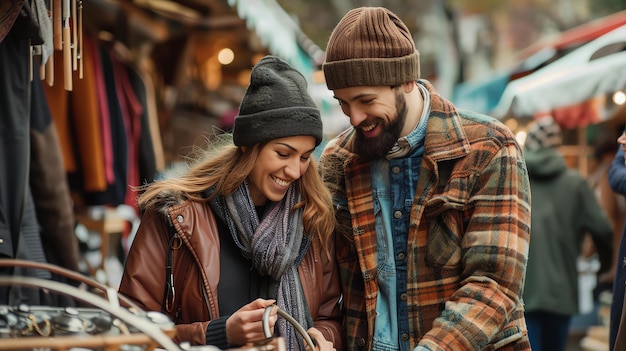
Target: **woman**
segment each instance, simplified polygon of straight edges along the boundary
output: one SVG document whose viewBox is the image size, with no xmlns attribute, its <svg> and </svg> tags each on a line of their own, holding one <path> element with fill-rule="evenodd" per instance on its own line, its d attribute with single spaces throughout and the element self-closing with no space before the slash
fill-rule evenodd
<svg viewBox="0 0 626 351">
<path fill-rule="evenodd" d="M 333 260 L 334 248 L 331 236 L 334 226 L 331 199 L 318 174 L 312 154 L 322 138 L 322 124 L 319 111 L 308 94 L 304 77 L 279 58 L 267 55 L 252 69 L 251 80 L 234 123 L 232 142 L 207 152 L 207 157 L 195 163 L 186 174 L 176 178 L 160 180 L 145 188 L 137 201 L 143 213 L 141 223 L 128 255 L 119 291 L 147 310 L 162 310 L 176 323 L 176 342 L 188 341 L 193 345 L 214 345 L 223 349 L 240 347 L 264 340 L 262 317 L 265 308 L 275 303 L 307 329 L 320 350 L 341 349 L 339 298 L 340 290 L 337 269 Z M 275 307 L 269 319 L 272 332 L 284 338 L 288 350 L 304 350 L 306 345 L 292 324 L 278 316 Z"/>
</svg>

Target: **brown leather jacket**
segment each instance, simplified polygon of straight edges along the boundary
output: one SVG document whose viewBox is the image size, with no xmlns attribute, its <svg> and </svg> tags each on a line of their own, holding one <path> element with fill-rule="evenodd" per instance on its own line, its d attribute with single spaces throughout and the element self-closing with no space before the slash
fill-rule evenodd
<svg viewBox="0 0 626 351">
<path fill-rule="evenodd" d="M 175 292 L 172 308 L 167 313 L 172 320 L 177 320 L 175 342 L 189 341 L 192 345 L 204 345 L 206 340 L 205 330 L 210 321 L 219 317 L 217 287 L 220 277 L 220 247 L 219 236 L 213 212 L 207 204 L 189 201 L 182 201 L 162 208 L 158 211 L 148 210 L 142 217 L 141 223 L 128 255 L 119 291 L 147 311 L 161 311 L 162 301 L 164 297 L 166 256 L 170 234 L 163 214 L 166 213 L 182 240 L 179 247 L 173 251 L 173 273 Z M 339 275 L 334 261 L 329 260 L 318 241 L 314 240 L 311 247 L 298 268 L 300 277 L 315 327 L 323 333 L 327 340 L 332 341 L 337 351 L 342 349 Z M 334 248 L 332 248 L 330 257 L 334 257 Z"/>
</svg>

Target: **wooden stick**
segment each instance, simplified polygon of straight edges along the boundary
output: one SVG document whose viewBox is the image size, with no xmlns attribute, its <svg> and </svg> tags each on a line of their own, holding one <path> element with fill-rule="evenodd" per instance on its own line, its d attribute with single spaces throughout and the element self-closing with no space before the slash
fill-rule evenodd
<svg viewBox="0 0 626 351">
<path fill-rule="evenodd" d="M 45 65 L 45 75 L 42 75 L 42 77 L 45 77 L 46 83 L 50 86 L 52 86 L 54 82 L 54 38 L 53 39 L 53 44 L 52 51 Z M 48 0 L 49 17 L 54 28 L 53 14 L 54 8 L 54 0 Z"/>
<path fill-rule="evenodd" d="M 62 50 L 62 29 L 63 25 L 62 20 L 62 5 L 61 0 L 51 0 L 51 4 L 52 4 L 51 8 L 53 29 L 53 45 L 54 49 L 58 50 Z"/>
<path fill-rule="evenodd" d="M 82 79 L 83 77 L 84 55 L 83 57 L 83 2 L 82 0 L 77 0 L 79 1 L 78 14 L 78 18 L 79 22 L 78 26 L 79 44 L 78 53 L 80 61 L 79 70 L 79 78 Z"/>
<path fill-rule="evenodd" d="M 78 28 L 77 21 L 77 7 L 76 0 L 71 0 L 72 18 L 72 36 L 73 34 L 72 42 L 72 46 L 73 64 L 72 68 L 75 72 L 77 70 L 78 48 L 78 43 L 77 32 Z"/>
<path fill-rule="evenodd" d="M 63 64 L 64 72 L 64 86 L 66 90 L 71 91 L 73 90 L 72 77 L 72 63 L 70 41 L 70 30 L 69 26 L 63 26 L 63 54 L 64 66 Z"/>
<path fill-rule="evenodd" d="M 71 9 L 70 6 L 70 0 L 63 0 L 62 12 L 63 22 L 62 35 L 63 33 L 63 43 L 62 47 L 63 53 L 64 82 L 64 86 L 66 90 L 71 91 L 73 90 L 72 77 L 72 60 L 71 43 L 70 20 Z"/>
<path fill-rule="evenodd" d="M 54 82 L 54 49 L 51 55 L 46 63 L 46 82 L 49 86 L 53 86 Z"/>
<path fill-rule="evenodd" d="M 70 46 L 70 27 L 63 27 L 63 75 L 65 86 L 65 90 L 72 91 L 72 49 Z"/>
</svg>

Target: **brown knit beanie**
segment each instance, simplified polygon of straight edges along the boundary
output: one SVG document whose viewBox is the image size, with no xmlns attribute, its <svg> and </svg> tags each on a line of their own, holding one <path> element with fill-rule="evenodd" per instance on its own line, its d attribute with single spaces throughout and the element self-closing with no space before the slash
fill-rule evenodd
<svg viewBox="0 0 626 351">
<path fill-rule="evenodd" d="M 328 89 L 332 90 L 356 86 L 393 86 L 420 79 L 419 55 L 409 30 L 399 17 L 387 9 L 380 7 L 361 7 L 349 11 L 340 21 L 331 34 L 326 51 L 326 58 L 323 67 Z"/>
</svg>

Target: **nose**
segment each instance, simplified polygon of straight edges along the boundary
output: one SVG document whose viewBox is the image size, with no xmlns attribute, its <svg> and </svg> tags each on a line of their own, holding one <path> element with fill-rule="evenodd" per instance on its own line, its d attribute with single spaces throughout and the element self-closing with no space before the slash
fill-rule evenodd
<svg viewBox="0 0 626 351">
<path fill-rule="evenodd" d="M 285 172 L 287 176 L 294 180 L 299 179 L 301 175 L 300 161 L 299 158 L 294 158 L 289 160 L 289 161 L 285 167 Z"/>
<path fill-rule="evenodd" d="M 349 107 L 345 113 L 348 116 L 350 120 L 350 124 L 355 127 L 359 125 L 367 119 L 367 114 L 355 106 L 351 106 L 353 107 Z"/>
<path fill-rule="evenodd" d="M 624 133 L 623 133 L 617 138 L 617 142 L 623 146 L 626 145 L 626 132 Z"/>
</svg>

